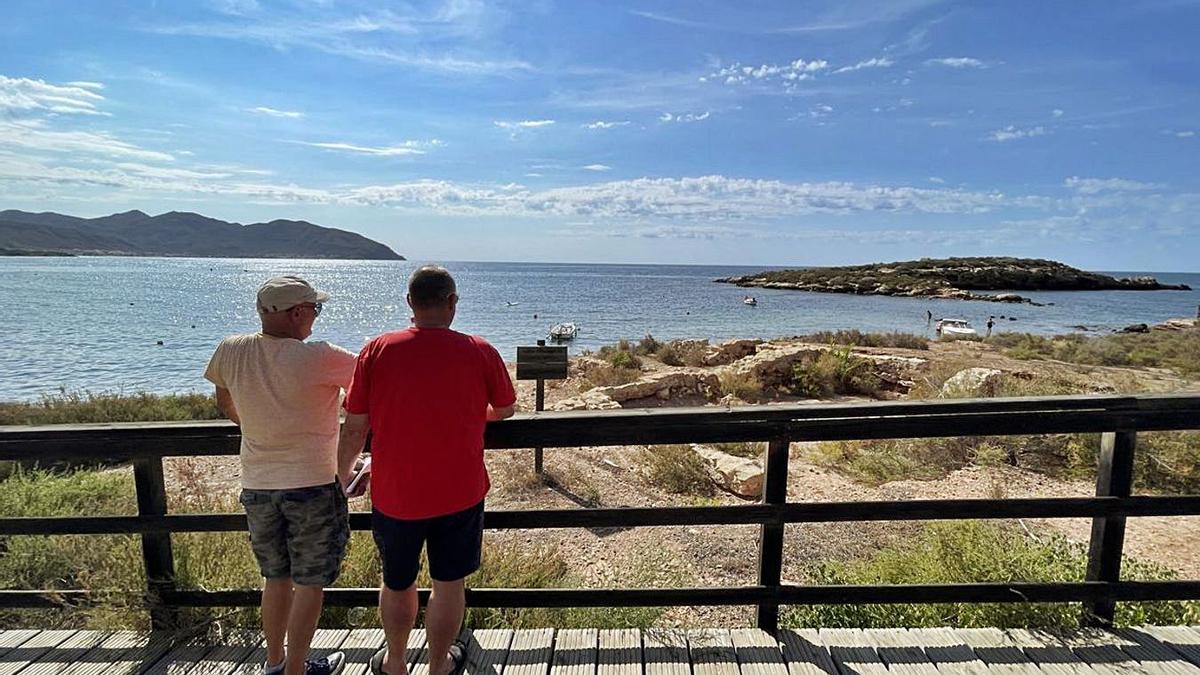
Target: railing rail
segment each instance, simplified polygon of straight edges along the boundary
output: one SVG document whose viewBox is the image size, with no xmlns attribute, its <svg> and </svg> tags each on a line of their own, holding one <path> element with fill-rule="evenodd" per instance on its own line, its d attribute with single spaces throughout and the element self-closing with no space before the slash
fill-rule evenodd
<svg viewBox="0 0 1200 675">
<path fill-rule="evenodd" d="M 485 442 L 488 449 L 738 441 L 767 441 L 763 497 L 758 505 L 661 508 L 614 508 L 487 512 L 484 525 L 489 529 L 759 524 L 758 584 L 728 588 L 619 589 L 470 589 L 467 602 L 480 607 L 756 605 L 758 626 L 775 631 L 780 604 L 816 604 L 984 602 L 1082 602 L 1088 623 L 1110 624 L 1118 601 L 1200 599 L 1200 581 L 1130 582 L 1119 578 L 1126 517 L 1200 515 L 1200 496 L 1131 496 L 1137 431 L 1200 429 L 1200 395 L 1090 396 L 706 408 L 527 414 L 488 426 Z M 784 525 L 809 522 L 1024 518 L 1093 518 L 1086 581 L 1071 583 L 1000 583 L 899 586 L 802 586 L 782 582 Z M 878 502 L 805 503 L 787 502 L 788 445 L 795 441 L 1006 435 L 1079 432 L 1103 434 L 1095 498 L 910 500 Z M 170 533 L 237 531 L 247 527 L 244 514 L 167 514 L 162 457 L 237 454 L 238 428 L 227 422 L 198 422 L 0 427 L 0 460 L 95 462 L 133 462 L 138 508 L 137 516 L 82 516 L 67 518 L 0 518 L 0 535 L 101 534 L 140 534 L 148 582 L 144 597 L 155 627 L 171 626 L 179 607 L 258 605 L 259 591 L 244 589 L 209 591 L 176 588 Z M 111 595 L 80 590 L 0 589 L 0 607 L 47 607 L 103 600 Z M 326 601 L 333 606 L 374 605 L 374 589 L 331 589 Z M 352 529 L 369 530 L 369 513 L 351 514 Z"/>
</svg>

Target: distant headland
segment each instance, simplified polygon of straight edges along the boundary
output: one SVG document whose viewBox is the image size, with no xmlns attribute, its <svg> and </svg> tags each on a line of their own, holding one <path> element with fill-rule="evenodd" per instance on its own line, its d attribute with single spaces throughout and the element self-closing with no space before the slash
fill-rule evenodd
<svg viewBox="0 0 1200 675">
<path fill-rule="evenodd" d="M 1077 269 L 1056 261 L 1007 257 L 965 257 L 870 264 L 866 265 L 766 271 L 746 276 L 722 278 L 715 281 L 742 286 L 802 290 L 816 292 L 939 298 L 1009 302 L 1037 303 L 1014 293 L 983 294 L 974 291 L 1121 290 L 1191 290 L 1189 286 L 1164 284 L 1149 276 L 1119 279 L 1111 276 Z"/>
<path fill-rule="evenodd" d="M 244 225 L 211 218 L 195 213 L 174 211 L 154 216 L 136 210 L 95 218 L 81 218 L 49 212 L 35 213 L 7 209 L 0 212 L 0 255 L 112 255 L 141 256 L 405 260 L 388 246 L 352 232 L 320 226 L 304 221 L 280 220 Z"/>
</svg>

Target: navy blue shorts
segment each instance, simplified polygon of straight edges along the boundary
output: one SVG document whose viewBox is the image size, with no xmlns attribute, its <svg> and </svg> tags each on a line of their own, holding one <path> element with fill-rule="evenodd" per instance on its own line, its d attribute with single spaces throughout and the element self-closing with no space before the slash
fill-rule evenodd
<svg viewBox="0 0 1200 675">
<path fill-rule="evenodd" d="M 372 516 L 373 537 L 381 557 L 384 583 L 389 590 L 406 590 L 415 583 L 420 567 L 420 555 L 423 545 L 427 551 L 431 579 L 438 581 L 453 581 L 464 578 L 479 569 L 481 562 L 484 502 L 480 502 L 474 506 L 459 512 L 426 519 L 406 520 L 392 518 L 373 509 Z"/>
</svg>

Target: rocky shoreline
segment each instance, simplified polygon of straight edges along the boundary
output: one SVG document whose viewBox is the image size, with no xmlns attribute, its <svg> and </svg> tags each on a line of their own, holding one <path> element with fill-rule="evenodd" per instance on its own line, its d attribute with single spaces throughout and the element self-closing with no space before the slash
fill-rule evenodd
<svg viewBox="0 0 1200 675">
<path fill-rule="evenodd" d="M 1186 285 L 1163 284 L 1151 276 L 1120 278 L 1081 270 L 1053 261 L 1032 259 L 988 257 L 938 259 L 837 267 L 766 271 L 750 275 L 720 278 L 714 281 L 738 286 L 808 291 L 812 292 L 970 300 L 1009 303 L 1040 304 L 1011 290 L 1192 290 Z M 975 291 L 1006 291 L 992 294 Z"/>
</svg>

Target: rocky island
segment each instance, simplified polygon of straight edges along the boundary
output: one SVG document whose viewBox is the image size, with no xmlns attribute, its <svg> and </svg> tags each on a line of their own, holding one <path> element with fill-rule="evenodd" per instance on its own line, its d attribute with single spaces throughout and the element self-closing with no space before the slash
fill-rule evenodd
<svg viewBox="0 0 1200 675">
<path fill-rule="evenodd" d="M 155 216 L 136 210 L 95 218 L 82 218 L 50 212 L 36 213 L 8 210 L 0 212 L 0 255 L 102 255 L 258 258 L 298 258 L 400 260 L 405 259 L 387 246 L 353 232 L 321 226 L 304 221 L 281 220 L 243 225 L 188 212 L 173 211 Z"/>
<path fill-rule="evenodd" d="M 1038 304 L 1013 292 L 989 294 L 976 291 L 1146 290 L 1192 290 L 1186 285 L 1163 284 L 1151 276 L 1120 278 L 1078 269 L 1055 261 L 1007 257 L 965 257 L 845 266 L 766 271 L 746 276 L 722 278 L 715 281 L 741 286 L 801 290 L 816 292 L 939 298 Z"/>
</svg>

